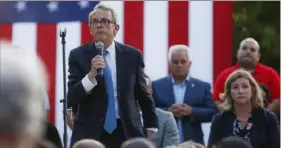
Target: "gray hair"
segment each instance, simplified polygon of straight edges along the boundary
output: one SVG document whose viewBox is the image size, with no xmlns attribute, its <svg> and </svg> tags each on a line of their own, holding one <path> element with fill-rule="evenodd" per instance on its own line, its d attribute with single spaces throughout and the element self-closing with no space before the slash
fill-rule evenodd
<svg viewBox="0 0 281 148">
<path fill-rule="evenodd" d="M 155 147 L 152 142 L 144 138 L 133 138 L 131 139 L 130 139 L 124 142 L 121 146 L 121 148 L 155 148 Z"/>
<path fill-rule="evenodd" d="M 101 142 L 91 139 L 83 139 L 79 141 L 78 141 L 74 144 L 73 148 L 105 148 L 104 144 L 101 143 Z"/>
<path fill-rule="evenodd" d="M 185 45 L 181 44 L 176 44 L 178 45 L 172 45 L 169 49 L 168 56 L 168 60 L 170 64 L 172 58 L 172 54 L 175 52 L 181 51 L 185 51 L 186 52 L 186 56 L 189 58 L 190 58 L 189 53 L 189 47 Z"/>
<path fill-rule="evenodd" d="M 91 21 L 93 15 L 97 10 L 110 11 L 112 15 L 113 19 L 112 21 L 117 24 L 118 24 L 118 20 L 116 11 L 112 8 L 103 4 L 99 4 L 95 6 L 93 10 L 89 13 L 88 19 L 89 27 L 91 24 L 92 19 Z"/>
<path fill-rule="evenodd" d="M 4 43 L 0 41 L 0 64 L 1 62 L 0 71 L 0 133 L 18 134 L 22 134 L 31 136 L 39 139 L 42 135 L 45 117 L 44 100 L 45 93 L 43 88 L 47 88 L 47 76 L 42 62 L 33 54 L 35 53 L 30 53 L 25 50 L 19 50 L 18 51 L 19 47 L 15 47 L 8 43 Z"/>
<path fill-rule="evenodd" d="M 241 48 L 241 47 L 244 43 L 248 41 L 253 42 L 256 44 L 258 51 L 260 49 L 260 45 L 259 44 L 254 38 L 249 37 L 247 38 L 246 38 L 240 42 L 240 44 L 239 48 Z"/>
</svg>

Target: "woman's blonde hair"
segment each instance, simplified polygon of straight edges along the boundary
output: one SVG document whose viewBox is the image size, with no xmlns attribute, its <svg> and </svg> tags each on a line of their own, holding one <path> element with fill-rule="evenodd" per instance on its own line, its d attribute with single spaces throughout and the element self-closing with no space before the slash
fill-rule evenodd
<svg viewBox="0 0 281 148">
<path fill-rule="evenodd" d="M 220 94 L 220 98 L 224 101 L 223 102 L 220 106 L 221 109 L 225 111 L 230 111 L 234 109 L 234 104 L 233 99 L 231 96 L 231 84 L 239 78 L 244 78 L 248 80 L 249 80 L 252 91 L 252 95 L 251 100 L 253 108 L 263 108 L 264 106 L 262 94 L 262 92 L 258 84 L 255 80 L 251 75 L 250 73 L 242 69 L 240 69 L 235 71 L 227 78 L 224 88 L 224 93 Z"/>
</svg>

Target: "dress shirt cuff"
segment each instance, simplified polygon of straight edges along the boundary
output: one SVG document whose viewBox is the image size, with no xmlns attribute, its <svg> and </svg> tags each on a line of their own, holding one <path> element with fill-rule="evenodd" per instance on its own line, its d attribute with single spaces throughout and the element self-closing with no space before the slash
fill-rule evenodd
<svg viewBox="0 0 281 148">
<path fill-rule="evenodd" d="M 87 91 L 85 92 L 89 94 L 93 88 L 97 85 L 97 82 L 95 78 L 93 82 L 92 83 L 89 79 L 87 74 L 82 80 L 82 84 L 84 88 L 85 91 Z"/>
<path fill-rule="evenodd" d="M 155 132 L 155 133 L 158 132 L 158 128 L 147 128 L 147 129 Z"/>
</svg>

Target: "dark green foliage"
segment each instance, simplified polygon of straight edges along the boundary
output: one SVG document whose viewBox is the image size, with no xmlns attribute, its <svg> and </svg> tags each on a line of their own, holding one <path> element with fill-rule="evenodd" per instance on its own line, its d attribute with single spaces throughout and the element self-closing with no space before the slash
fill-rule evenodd
<svg viewBox="0 0 281 148">
<path fill-rule="evenodd" d="M 261 63 L 273 67 L 280 74 L 280 2 L 278 1 L 235 1 L 234 4 L 234 11 L 233 16 L 234 24 L 234 28 L 233 60 L 234 64 L 236 61 L 236 52 L 239 47 L 240 41 L 247 37 L 252 37 L 256 39 L 260 43 L 262 56 L 261 59 Z"/>
</svg>

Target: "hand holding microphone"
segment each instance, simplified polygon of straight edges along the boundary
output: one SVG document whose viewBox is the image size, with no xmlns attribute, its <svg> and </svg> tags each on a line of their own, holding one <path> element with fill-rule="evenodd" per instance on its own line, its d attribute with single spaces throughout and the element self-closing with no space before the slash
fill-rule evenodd
<svg viewBox="0 0 281 148">
<path fill-rule="evenodd" d="M 91 82 L 95 81 L 95 78 L 98 73 L 101 73 L 99 74 L 103 75 L 103 70 L 105 66 L 104 60 L 102 54 L 103 56 L 103 50 L 104 44 L 102 42 L 99 42 L 95 43 L 95 44 L 97 52 L 98 50 L 98 55 L 95 56 L 91 61 L 91 69 L 89 73 L 88 72 L 88 76 Z"/>
</svg>

